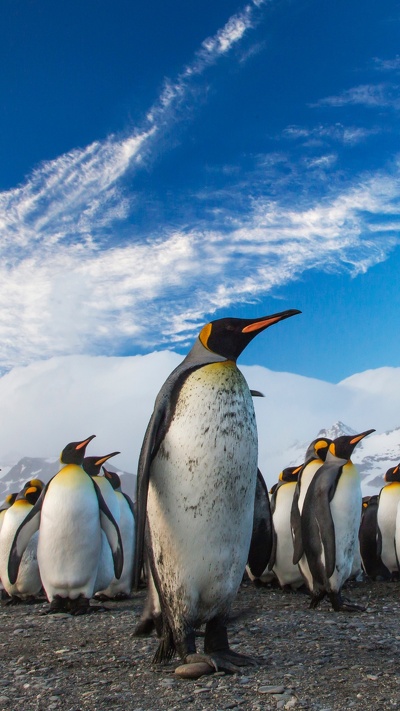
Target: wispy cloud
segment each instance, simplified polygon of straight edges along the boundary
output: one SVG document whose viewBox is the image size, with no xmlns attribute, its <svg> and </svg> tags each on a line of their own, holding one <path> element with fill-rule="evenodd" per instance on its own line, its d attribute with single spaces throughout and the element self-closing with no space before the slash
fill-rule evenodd
<svg viewBox="0 0 400 711">
<path fill-rule="evenodd" d="M 311 105 L 312 107 L 323 106 L 341 107 L 347 105 L 360 105 L 372 108 L 384 107 L 400 109 L 399 86 L 389 83 L 381 83 L 379 84 L 365 84 L 356 86 L 349 89 L 340 94 L 326 97 Z"/>
<path fill-rule="evenodd" d="M 283 131 L 283 137 L 289 139 L 302 141 L 304 145 L 312 145 L 321 144 L 328 141 L 333 141 L 351 146 L 367 140 L 370 136 L 378 134 L 381 130 L 381 127 L 366 128 L 364 127 L 351 125 L 347 126 L 339 123 L 333 124 L 320 124 L 316 126 L 310 127 L 299 126 L 295 125 L 289 126 Z"/>
<path fill-rule="evenodd" d="M 391 72 L 397 72 L 400 68 L 400 55 L 396 55 L 394 58 L 386 59 L 375 57 L 373 61 L 374 61 L 374 65 L 376 69 L 380 71 Z"/>
</svg>

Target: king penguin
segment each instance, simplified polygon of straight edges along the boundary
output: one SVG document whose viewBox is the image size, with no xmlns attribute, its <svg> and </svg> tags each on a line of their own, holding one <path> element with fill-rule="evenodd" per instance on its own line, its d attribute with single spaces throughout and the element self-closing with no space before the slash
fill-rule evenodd
<svg viewBox="0 0 400 711">
<path fill-rule="evenodd" d="M 264 479 L 260 470 L 258 469 L 255 495 L 252 536 L 246 569 L 248 575 L 251 580 L 265 583 L 274 577 L 274 574 L 267 570 L 271 556 L 273 545 L 273 529 L 271 509 L 268 490 Z"/>
<path fill-rule="evenodd" d="M 120 509 L 116 495 L 111 484 L 105 477 L 100 475 L 100 471 L 103 464 L 111 458 L 121 453 L 119 452 L 113 452 L 103 456 L 88 456 L 84 458 L 82 465 L 85 472 L 89 475 L 99 488 L 107 506 L 118 526 L 120 517 Z M 93 592 L 97 599 L 103 599 L 103 594 L 105 590 L 115 578 L 114 573 L 114 563 L 111 549 L 104 531 L 102 529 L 101 534 L 101 550 L 97 574 Z"/>
<path fill-rule="evenodd" d="M 378 503 L 379 495 L 365 496 L 362 501 L 362 514 L 359 534 L 360 552 L 363 570 L 367 576 L 373 580 L 388 580 L 390 577 L 390 572 L 383 563 L 381 557 L 382 544 L 381 535 L 377 522 Z"/>
<path fill-rule="evenodd" d="M 146 432 L 139 459 L 137 487 L 137 521 L 135 582 L 138 586 L 144 555 L 144 545 L 161 606 L 163 631 L 154 662 L 166 662 L 177 651 L 184 664 L 208 663 L 211 669 L 238 672 L 242 666 L 254 663 L 252 659 L 231 650 L 228 643 L 227 618 L 245 570 L 252 532 L 257 474 L 258 440 L 252 396 L 246 381 L 236 365 L 237 358 L 253 338 L 268 327 L 300 312 L 290 310 L 256 319 L 222 318 L 204 326 L 186 359 L 171 373 L 156 399 L 155 408 Z M 204 654 L 196 653 L 195 630 L 205 623 Z"/>
<path fill-rule="evenodd" d="M 123 570 L 119 579 L 114 578 L 106 589 L 102 591 L 101 599 L 106 599 L 123 600 L 128 598 L 131 593 L 133 582 L 134 550 L 135 532 L 134 504 L 130 497 L 122 491 L 120 477 L 116 472 L 110 471 L 103 466 L 104 478 L 109 482 L 113 489 L 119 506 L 119 526 L 123 548 L 124 558 Z"/>
<path fill-rule="evenodd" d="M 101 530 L 104 530 L 112 551 L 116 577 L 122 573 L 123 557 L 119 529 L 105 502 L 98 486 L 82 467 L 86 447 L 94 435 L 84 440 L 68 444 L 61 453 L 61 461 L 64 465 L 45 487 L 40 498 L 17 531 L 13 543 L 8 566 L 8 574 L 12 584 L 16 580 L 22 555 L 32 534 L 39 529 L 38 560 L 43 586 L 50 604 L 49 612 L 54 613 L 68 610 L 73 614 L 83 614 L 89 611 L 89 600 L 92 596 L 97 573 L 101 547 Z"/>
<path fill-rule="evenodd" d="M 304 552 L 308 565 L 307 584 L 312 596 L 310 607 L 315 608 L 324 597 L 328 595 L 334 611 L 345 610 L 352 611 L 363 609 L 341 597 L 341 588 L 350 575 L 358 541 L 362 501 L 360 476 L 350 458 L 355 446 L 365 437 L 376 430 L 371 429 L 357 435 L 341 436 L 335 439 L 329 446 L 325 462 L 313 477 L 305 497 L 301 518 L 301 529 Z"/>
<path fill-rule="evenodd" d="M 273 526 L 273 548 L 268 568 L 272 569 L 282 588 L 289 589 L 296 589 L 304 585 L 304 580 L 297 565 L 293 565 L 293 543 L 290 518 L 294 492 L 297 484 L 297 479 L 303 465 L 285 468 L 280 474 L 278 482 L 273 488 L 271 498 L 271 507 Z"/>
<path fill-rule="evenodd" d="M 17 579 L 11 584 L 8 574 L 8 564 L 10 552 L 16 531 L 29 513 L 38 499 L 43 489 L 39 486 L 31 486 L 29 481 L 22 491 L 17 495 L 13 504 L 6 510 L 0 534 L 0 576 L 5 590 L 10 597 L 6 604 L 16 604 L 22 601 L 31 601 L 39 592 L 42 586 L 39 571 L 37 556 L 38 532 L 32 535 L 22 557 Z"/>
<path fill-rule="evenodd" d="M 328 448 L 332 440 L 320 437 L 311 442 L 306 452 L 304 463 L 297 476 L 297 481 L 294 493 L 290 516 L 293 541 L 293 564 L 297 565 L 304 554 L 302 542 L 301 533 L 301 514 L 306 494 L 309 486 L 315 474 L 325 461 Z"/>
<path fill-rule="evenodd" d="M 400 464 L 395 467 L 389 468 L 385 474 L 384 479 L 386 483 L 381 490 L 379 495 L 378 504 L 377 520 L 381 541 L 381 549 L 380 554 L 383 563 L 389 571 L 392 577 L 397 577 L 399 572 L 398 558 L 396 551 L 396 522 L 398 506 L 400 499 Z"/>
</svg>

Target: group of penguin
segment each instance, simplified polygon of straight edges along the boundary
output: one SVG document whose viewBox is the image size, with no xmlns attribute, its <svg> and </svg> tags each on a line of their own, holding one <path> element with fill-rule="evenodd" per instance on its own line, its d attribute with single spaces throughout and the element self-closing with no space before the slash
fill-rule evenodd
<svg viewBox="0 0 400 711">
<path fill-rule="evenodd" d="M 260 393 L 251 390 L 235 362 L 254 337 L 274 325 L 300 313 L 295 309 L 253 319 L 221 318 L 204 325 L 187 356 L 169 376 L 157 396 L 138 460 L 135 529 L 127 545 L 122 526 L 122 509 L 113 511 L 103 489 L 109 478 L 85 473 L 85 448 L 92 438 L 66 446 L 60 458 L 64 466 L 47 485 L 22 522 L 16 521 L 4 544 L 6 518 L 17 501 L 5 512 L 0 537 L 0 576 L 11 595 L 26 594 L 17 591 L 32 537 L 37 536 L 37 560 L 42 584 L 53 612 L 67 609 L 76 614 L 87 611 L 90 597 L 102 590 L 115 592 L 125 575 L 130 587 L 134 560 L 133 587 L 137 589 L 145 571 L 147 582 L 147 598 L 136 634 L 148 634 L 155 628 L 159 641 L 153 662 L 166 663 L 177 653 L 187 676 L 194 677 L 220 670 L 232 673 L 257 662 L 253 658 L 231 649 L 228 639 L 229 614 L 246 568 L 257 579 L 272 572 L 283 584 L 307 581 L 313 608 L 327 595 L 335 610 L 357 608 L 341 596 L 342 585 L 351 572 L 357 547 L 362 506 L 360 478 L 351 460 L 352 449 L 373 429 L 354 436 L 314 440 L 301 466 L 284 470 L 270 498 L 258 466 L 258 436 L 253 397 Z M 30 483 L 21 496 L 28 508 L 35 484 Z M 204 651 L 197 650 L 197 630 L 204 625 Z M 96 468 L 110 456 L 91 462 Z M 135 551 L 129 548 L 135 538 Z"/>
<path fill-rule="evenodd" d="M 20 493 L 9 495 L 0 511 L 0 581 L 10 604 L 33 600 L 43 589 L 50 604 L 48 611 L 52 613 L 66 611 L 76 615 L 89 611 L 90 598 L 109 599 L 129 597 L 132 587 L 135 530 L 133 502 L 121 489 L 120 477 L 116 473 L 103 468 L 104 475 L 100 475 L 101 466 L 119 451 L 101 457 L 85 456 L 86 447 L 94 436 L 85 440 L 68 444 L 61 453 L 61 470 L 45 485 L 38 478 L 28 481 Z"/>
<path fill-rule="evenodd" d="M 252 545 L 246 570 L 251 580 L 259 584 L 278 584 L 281 588 L 295 590 L 306 587 L 311 595 L 311 608 L 316 607 L 325 595 L 329 596 L 334 610 L 356 610 L 360 607 L 341 597 L 341 588 L 348 579 L 356 579 L 364 574 L 373 580 L 399 580 L 400 573 L 400 465 L 388 469 L 384 477 L 385 484 L 378 494 L 361 498 L 358 476 L 349 456 L 358 442 L 375 430 L 369 430 L 358 435 L 342 436 L 334 440 L 318 438 L 311 443 L 307 451 L 304 464 L 284 469 L 269 493 L 259 471 L 256 493 L 254 525 L 255 531 L 263 524 L 264 546 L 270 553 L 267 567 L 262 571 L 252 561 Z"/>
</svg>

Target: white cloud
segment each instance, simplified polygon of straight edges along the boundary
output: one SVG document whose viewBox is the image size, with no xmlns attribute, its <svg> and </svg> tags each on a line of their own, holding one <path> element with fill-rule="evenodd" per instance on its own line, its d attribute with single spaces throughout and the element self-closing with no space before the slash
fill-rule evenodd
<svg viewBox="0 0 400 711">
<path fill-rule="evenodd" d="M 97 436 L 87 453 L 102 454 L 119 449 L 122 453 L 112 461 L 116 467 L 135 473 L 145 430 L 159 389 L 171 371 L 183 358 L 174 352 L 163 351 L 147 355 L 122 358 L 77 356 L 55 358 L 12 370 L 0 379 L 0 399 L 7 411 L 0 430 L 1 467 L 14 464 L 23 456 L 40 457 L 56 457 L 68 442 L 82 439 L 92 434 Z M 296 442 L 307 445 L 321 430 L 340 420 L 359 432 L 371 428 L 381 432 L 399 426 L 400 368 L 382 368 L 355 375 L 336 385 L 294 374 L 271 371 L 261 366 L 247 366 L 241 368 L 250 387 L 261 390 L 266 397 L 254 399 L 259 433 L 260 467 L 269 485 L 275 482 L 280 471 L 291 462 L 290 450 Z"/>
<path fill-rule="evenodd" d="M 311 105 L 312 107 L 323 106 L 327 106 L 340 107 L 348 105 L 361 105 L 372 108 L 386 107 L 390 108 L 399 109 L 400 105 L 398 86 L 388 83 L 381 83 L 379 84 L 366 84 L 353 87 L 336 96 L 328 96 Z"/>
<path fill-rule="evenodd" d="M 387 72 L 392 71 L 396 71 L 400 69 L 400 55 L 396 55 L 394 58 L 388 59 L 384 59 L 376 57 L 374 59 L 375 68 L 380 71 L 385 71 Z"/>
<path fill-rule="evenodd" d="M 366 128 L 358 126 L 346 126 L 340 123 L 336 123 L 332 125 L 326 125 L 322 124 L 312 127 L 305 127 L 293 125 L 286 128 L 282 134 L 284 138 L 295 140 L 302 140 L 304 145 L 316 145 L 331 141 L 342 143 L 345 145 L 354 145 L 363 141 L 373 135 L 375 135 L 381 131 L 381 127 Z"/>
</svg>

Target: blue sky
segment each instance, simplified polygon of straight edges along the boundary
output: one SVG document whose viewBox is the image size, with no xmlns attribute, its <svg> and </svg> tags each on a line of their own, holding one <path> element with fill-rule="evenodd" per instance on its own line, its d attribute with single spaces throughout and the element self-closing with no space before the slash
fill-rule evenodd
<svg viewBox="0 0 400 711">
<path fill-rule="evenodd" d="M 240 361 L 336 382 L 356 372 L 399 363 L 397 339 L 400 323 L 398 276 L 400 169 L 399 157 L 400 7 L 397 1 L 255 0 L 245 3 L 222 0 L 201 3 L 82 0 L 64 3 L 5 0 L 0 8 L 0 88 L 3 106 L 0 116 L 0 280 L 0 366 L 2 370 L 63 354 L 128 355 L 169 348 L 185 354 L 203 322 L 223 316 L 253 317 L 294 307 L 304 312 L 255 339 Z"/>
</svg>

